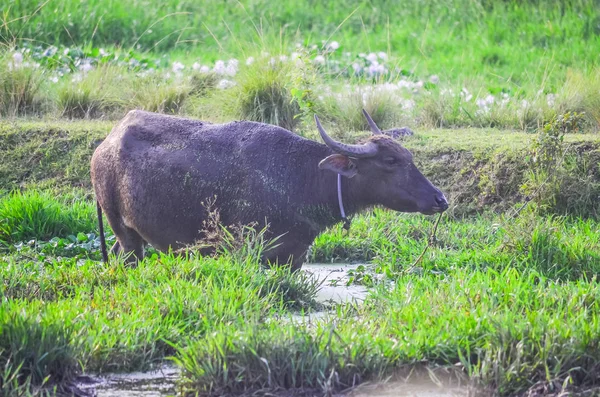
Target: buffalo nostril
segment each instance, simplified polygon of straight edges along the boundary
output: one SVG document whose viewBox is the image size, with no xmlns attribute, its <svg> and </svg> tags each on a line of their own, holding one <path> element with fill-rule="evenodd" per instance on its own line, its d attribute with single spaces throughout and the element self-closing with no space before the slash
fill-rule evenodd
<svg viewBox="0 0 600 397">
<path fill-rule="evenodd" d="M 448 203 L 446 199 L 443 195 L 436 195 L 435 198 L 436 203 L 441 207 L 445 209 L 446 208 L 448 207 Z"/>
</svg>

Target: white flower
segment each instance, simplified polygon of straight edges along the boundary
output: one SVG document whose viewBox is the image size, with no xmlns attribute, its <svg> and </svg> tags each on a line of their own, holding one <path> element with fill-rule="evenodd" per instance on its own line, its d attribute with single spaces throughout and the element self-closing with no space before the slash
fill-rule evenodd
<svg viewBox="0 0 600 397">
<path fill-rule="evenodd" d="M 361 65 L 355 62 L 355 63 L 352 64 L 352 67 L 353 69 L 356 74 L 360 73 L 360 72 L 362 69 Z"/>
<path fill-rule="evenodd" d="M 469 92 L 466 88 L 462 87 L 464 88 L 461 91 L 460 96 L 466 101 L 464 102 L 469 102 L 473 97 L 473 95 L 469 93 Z"/>
<path fill-rule="evenodd" d="M 401 101 L 401 105 L 404 110 L 411 110 L 415 108 L 416 104 L 414 100 L 410 99 L 405 99 Z"/>
<path fill-rule="evenodd" d="M 192 69 L 195 71 L 196 71 L 200 70 L 201 66 L 198 62 L 196 62 L 192 65 Z"/>
<path fill-rule="evenodd" d="M 322 64 L 321 65 L 325 63 L 325 59 L 324 56 L 321 55 L 317 55 L 314 59 L 314 63 L 318 64 Z"/>
<path fill-rule="evenodd" d="M 359 57 L 364 58 L 366 57 L 366 54 L 364 53 L 359 53 Z"/>
<path fill-rule="evenodd" d="M 290 58 L 293 62 L 294 61 L 300 57 L 300 54 L 297 52 L 292 52 Z"/>
<path fill-rule="evenodd" d="M 15 52 L 12 57 L 13 59 L 13 65 L 16 67 L 20 66 L 22 64 L 23 60 L 23 55 L 19 52 Z"/>
<path fill-rule="evenodd" d="M 226 89 L 235 86 L 235 82 L 226 79 L 221 79 L 217 85 L 217 88 L 222 89 Z"/>
<path fill-rule="evenodd" d="M 205 65 L 203 65 L 202 67 L 201 65 L 200 72 L 203 73 L 209 73 L 210 71 L 210 67 Z"/>
<path fill-rule="evenodd" d="M 271 57 L 268 63 L 268 65 L 272 67 L 275 66 L 276 62 L 275 58 Z"/>
<path fill-rule="evenodd" d="M 288 58 L 286 55 L 281 55 L 279 58 L 279 59 L 281 62 L 285 62 L 289 59 Z"/>
<path fill-rule="evenodd" d="M 217 60 L 213 68 L 213 71 L 218 74 L 225 74 L 226 68 L 224 61 L 220 60 Z"/>
<path fill-rule="evenodd" d="M 86 73 L 92 70 L 93 68 L 93 67 L 90 62 L 85 62 L 79 65 L 79 69 L 84 73 Z"/>
<path fill-rule="evenodd" d="M 530 103 L 526 100 L 522 100 L 521 103 L 522 110 L 523 109 L 525 109 L 529 107 Z"/>
<path fill-rule="evenodd" d="M 180 62 L 174 62 L 172 66 L 172 71 L 175 73 L 179 73 L 186 67 Z"/>
<path fill-rule="evenodd" d="M 229 76 L 235 76 L 238 70 L 238 66 L 239 62 L 237 59 L 230 59 L 227 64 L 227 66 L 225 69 L 225 74 Z"/>
<path fill-rule="evenodd" d="M 108 56 L 109 54 L 102 48 L 99 49 L 99 54 L 104 57 L 104 56 Z"/>
<path fill-rule="evenodd" d="M 548 106 L 552 107 L 553 105 L 554 107 L 556 97 L 555 94 L 549 93 L 551 94 L 547 94 L 546 98 Z"/>
<path fill-rule="evenodd" d="M 237 69 L 239 65 L 239 61 L 237 59 L 233 58 L 228 61 L 228 66 L 235 67 Z"/>
<path fill-rule="evenodd" d="M 431 77 L 430 75 L 429 81 L 434 84 L 439 84 L 440 79 L 439 78 L 437 75 L 432 75 Z"/>
<path fill-rule="evenodd" d="M 54 83 L 57 83 L 59 80 L 60 79 L 56 76 L 52 76 L 51 78 L 50 76 L 50 81 Z"/>
<path fill-rule="evenodd" d="M 501 107 L 504 107 L 510 102 L 510 98 L 508 94 L 503 92 L 501 96 L 502 98 L 499 103 Z"/>
<path fill-rule="evenodd" d="M 403 88 L 408 89 L 412 88 L 412 84 L 410 81 L 403 79 L 397 83 L 397 84 L 399 88 Z"/>
<path fill-rule="evenodd" d="M 246 61 L 246 65 L 251 65 L 255 61 L 254 57 L 250 56 L 251 57 L 248 57 Z"/>
<path fill-rule="evenodd" d="M 377 75 L 380 74 L 384 74 L 386 71 L 385 67 L 375 62 L 374 64 L 370 65 L 367 69 L 367 73 L 371 76 Z"/>
<path fill-rule="evenodd" d="M 366 59 L 373 64 L 376 64 L 378 59 L 376 54 L 375 53 L 371 53 L 366 56 Z"/>
<path fill-rule="evenodd" d="M 331 41 L 333 42 L 329 43 L 328 48 L 332 50 L 337 50 L 340 46 L 338 42 L 336 41 Z"/>
<path fill-rule="evenodd" d="M 377 54 L 379 58 L 383 60 L 387 60 L 388 56 L 385 52 L 380 52 Z"/>
</svg>

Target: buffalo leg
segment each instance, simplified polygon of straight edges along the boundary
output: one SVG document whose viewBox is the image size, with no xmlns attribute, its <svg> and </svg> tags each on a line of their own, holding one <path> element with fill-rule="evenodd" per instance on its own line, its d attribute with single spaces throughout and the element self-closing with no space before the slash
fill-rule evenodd
<svg viewBox="0 0 600 397">
<path fill-rule="evenodd" d="M 135 265 L 138 261 L 143 259 L 144 255 L 144 241 L 140 235 L 134 230 L 121 224 L 115 232 L 117 240 L 110 252 L 116 255 L 123 254 L 127 255 L 126 259 L 126 263 Z"/>
<path fill-rule="evenodd" d="M 110 254 L 117 256 L 118 256 L 121 251 L 121 249 L 119 241 L 117 240 L 110 250 Z"/>
</svg>

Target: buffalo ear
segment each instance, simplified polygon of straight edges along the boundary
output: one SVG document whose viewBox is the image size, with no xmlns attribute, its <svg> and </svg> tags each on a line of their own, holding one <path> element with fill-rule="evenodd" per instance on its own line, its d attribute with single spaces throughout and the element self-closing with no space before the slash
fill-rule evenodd
<svg viewBox="0 0 600 397">
<path fill-rule="evenodd" d="M 322 169 L 329 170 L 349 178 L 351 178 L 357 174 L 357 169 L 356 165 L 349 157 L 339 154 L 334 154 L 329 156 L 322 160 L 319 164 L 319 168 Z"/>
</svg>

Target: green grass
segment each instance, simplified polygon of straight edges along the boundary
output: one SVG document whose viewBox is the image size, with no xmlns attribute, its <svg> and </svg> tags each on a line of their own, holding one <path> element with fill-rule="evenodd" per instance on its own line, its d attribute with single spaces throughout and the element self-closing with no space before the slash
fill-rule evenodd
<svg viewBox="0 0 600 397">
<path fill-rule="evenodd" d="M 169 1 L 158 4 L 135 1 L 122 2 L 91 1 L 82 6 L 77 1 L 51 2 L 43 6 L 31 0 L 20 0 L 7 3 L 0 8 L 8 22 L 0 32 L 2 41 L 11 43 L 22 38 L 37 40 L 54 44 L 137 47 L 164 52 L 174 50 L 193 58 L 215 60 L 224 53 L 244 55 L 249 49 L 245 42 L 285 36 L 275 42 L 292 47 L 298 40 L 317 44 L 330 37 L 341 44 L 341 51 L 356 49 L 360 51 L 390 51 L 397 56 L 401 69 L 469 79 L 476 75 L 485 76 L 499 85 L 516 89 L 531 80 L 542 82 L 549 70 L 562 74 L 572 65 L 597 65 L 598 33 L 598 4 L 593 1 L 548 1 L 540 7 L 538 1 L 452 1 L 346 2 L 298 3 L 287 1 L 275 3 L 258 0 L 227 4 Z"/>
<path fill-rule="evenodd" d="M 528 208 L 515 219 L 508 214 L 497 215 L 489 214 L 462 219 L 445 217 L 439 227 L 434 244 L 417 269 L 410 268 L 425 247 L 433 226 L 433 218 L 416 215 L 404 215 L 385 210 L 376 210 L 373 214 L 359 217 L 354 221 L 348 237 L 339 225 L 318 237 L 313 245 L 310 260 L 315 262 L 342 261 L 373 261 L 377 272 L 395 278 L 409 271 L 447 273 L 456 268 L 489 269 L 499 270 L 510 266 L 521 271 L 534 270 L 550 279 L 575 280 L 584 277 L 591 278 L 600 272 L 600 257 L 597 252 L 600 248 L 599 227 L 597 221 L 576 219 L 567 217 L 538 216 L 533 208 Z"/>
<path fill-rule="evenodd" d="M 0 187 L 10 190 L 33 184 L 44 185 L 48 188 L 69 186 L 69 188 L 79 186 L 88 188 L 91 186 L 89 178 L 91 156 L 95 148 L 105 137 L 110 131 L 114 123 L 96 121 L 86 122 L 58 122 L 54 121 L 42 122 L 15 122 L 5 121 L 0 124 L 0 156 L 3 160 L 0 164 Z"/>
<path fill-rule="evenodd" d="M 48 192 L 32 191 L 27 191 L 23 193 L 15 192 L 0 199 L 0 243 L 6 245 L 33 239 L 47 240 L 55 236 L 63 237 L 83 231 L 89 232 L 97 229 L 97 219 L 94 205 L 88 201 L 82 201 L 77 197 L 61 202 L 56 200 L 56 197 Z"/>
<path fill-rule="evenodd" d="M 132 108 L 203 117 L 213 122 L 242 118 L 265 121 L 303 132 L 312 122 L 312 111 L 318 111 L 341 132 L 366 127 L 357 110 L 365 105 L 386 128 L 400 123 L 412 126 L 502 128 L 536 130 L 555 116 L 570 111 L 585 111 L 589 130 L 599 130 L 598 62 L 600 6 L 594 0 L 546 1 L 541 8 L 538 1 L 488 1 L 478 0 L 373 2 L 357 1 L 296 4 L 287 0 L 276 5 L 260 0 L 227 3 L 199 4 L 191 1 L 143 2 L 131 0 L 124 4 L 93 0 L 82 6 L 78 1 L 37 3 L 32 0 L 14 0 L 0 7 L 3 16 L 0 38 L 0 113 L 6 116 L 45 115 L 72 118 L 119 118 Z M 366 63 L 364 53 L 382 53 L 386 59 L 376 58 L 390 71 L 384 78 L 356 77 L 352 65 Z M 233 58 L 240 60 L 239 76 L 204 74 L 192 69 L 192 64 L 208 64 Z M 282 54 L 290 58 L 292 51 L 306 55 L 305 64 L 311 64 L 310 75 L 301 77 L 291 61 L 282 68 L 264 67 L 273 58 L 276 63 Z M 416 94 L 410 89 L 400 92 L 368 92 L 365 86 L 375 82 L 395 84 L 405 80 L 420 84 Z M 26 56 L 18 68 L 10 68 L 15 47 Z M 231 80 L 238 85 L 224 93 L 215 87 L 231 84 L 220 80 Z M 476 104 L 491 95 L 496 99 L 489 108 Z M 177 61 L 186 65 L 182 76 L 173 69 Z M 337 50 L 327 49 L 326 40 L 340 44 Z M 248 68 L 244 61 L 251 56 L 258 60 Z M 85 73 L 80 66 L 88 64 L 97 69 Z M 316 63 L 316 54 L 324 55 L 324 64 Z"/>
</svg>

